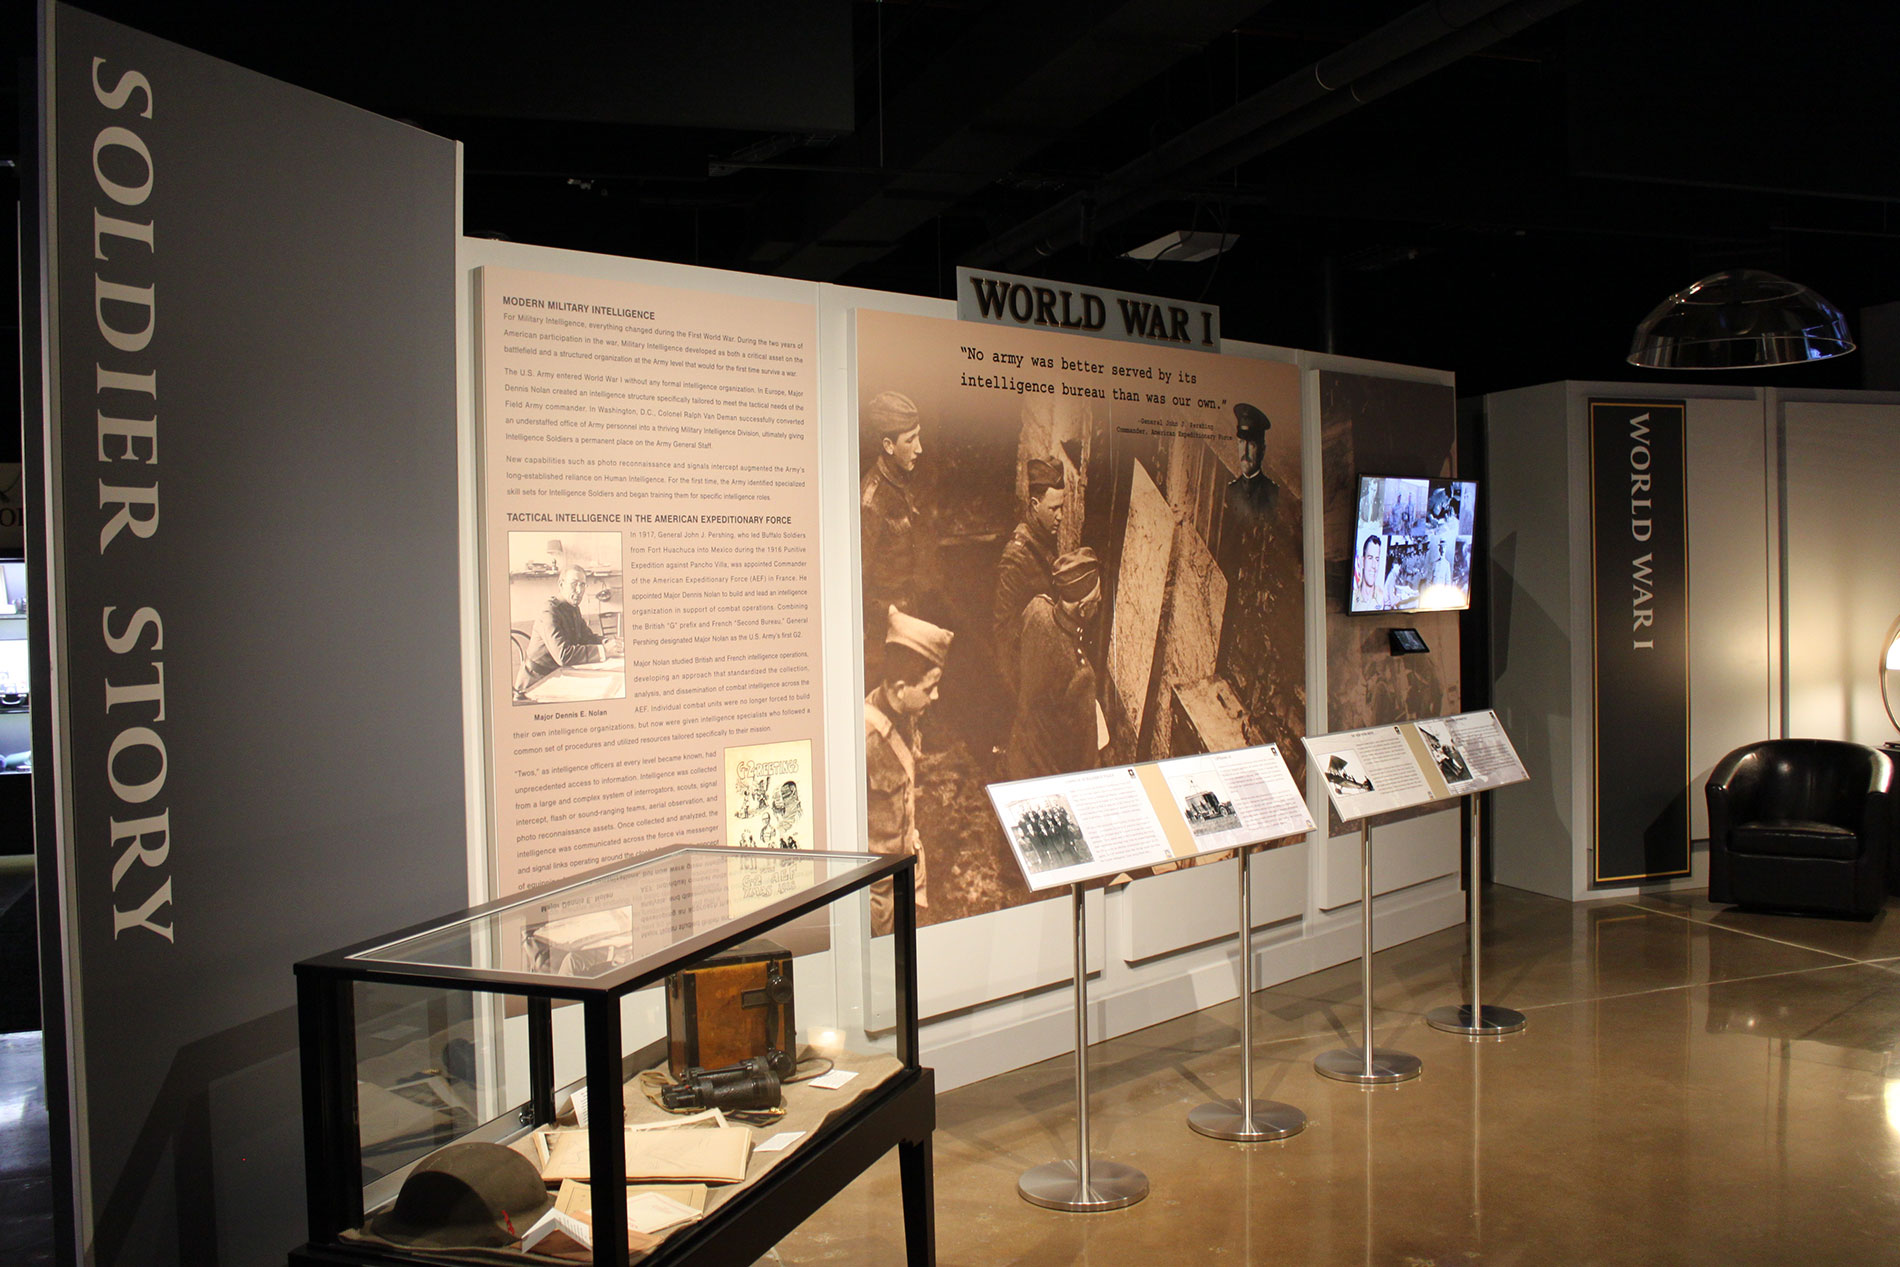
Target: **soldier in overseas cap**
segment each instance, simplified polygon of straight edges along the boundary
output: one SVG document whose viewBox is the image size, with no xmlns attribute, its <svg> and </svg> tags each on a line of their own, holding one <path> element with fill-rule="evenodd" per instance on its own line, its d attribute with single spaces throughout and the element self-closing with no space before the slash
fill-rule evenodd
<svg viewBox="0 0 1900 1267">
<path fill-rule="evenodd" d="M 1101 564 L 1093 550 L 1085 547 L 1058 557 L 1052 569 L 1053 594 L 1032 596 L 1024 612 L 1020 637 L 1020 679 L 1007 763 L 1012 780 L 1092 768 L 1099 764 L 1097 674 L 1087 652 L 1088 630 L 1102 603 Z"/>
<path fill-rule="evenodd" d="M 866 698 L 867 839 L 871 852 L 888 855 L 909 854 L 917 857 L 913 889 L 920 914 L 928 904 L 926 858 L 916 823 L 916 781 L 920 754 L 917 722 L 936 699 L 954 633 L 892 607 L 887 609 L 880 684 Z M 894 884 L 888 879 L 877 882 L 871 889 L 872 935 L 891 933 L 894 919 Z"/>
<path fill-rule="evenodd" d="M 1024 610 L 1032 597 L 1053 593 L 1052 573 L 1067 496 L 1063 469 L 1059 462 L 1033 458 L 1025 463 L 1025 500 L 1023 514 L 1004 547 L 998 563 L 992 614 L 992 637 L 997 666 L 1003 681 L 1013 694 L 1018 684 L 1021 624 Z"/>
<path fill-rule="evenodd" d="M 912 399 L 903 393 L 888 390 L 878 394 L 866 403 L 863 415 L 866 427 L 883 436 L 898 435 L 917 429 L 921 421 L 918 407 Z"/>
<path fill-rule="evenodd" d="M 913 478 L 924 449 L 920 409 L 908 395 L 886 390 L 870 398 L 859 411 L 862 433 L 876 437 L 877 457 L 860 482 L 860 516 L 867 673 L 874 681 L 885 628 L 885 613 L 892 605 L 915 614 L 920 596 L 934 588 L 934 542 L 928 520 L 918 502 Z"/>
<path fill-rule="evenodd" d="M 887 613 L 888 627 L 885 640 L 887 647 L 902 647 L 914 652 L 940 671 L 945 667 L 950 646 L 954 638 L 954 633 L 894 608 Z"/>
<path fill-rule="evenodd" d="M 1247 402 L 1239 402 L 1233 407 L 1236 418 L 1236 433 L 1240 441 L 1241 474 L 1230 482 L 1226 490 L 1226 502 L 1230 510 L 1265 510 L 1272 503 L 1276 490 L 1275 482 L 1262 471 L 1266 433 L 1272 424 L 1263 410 Z"/>
</svg>

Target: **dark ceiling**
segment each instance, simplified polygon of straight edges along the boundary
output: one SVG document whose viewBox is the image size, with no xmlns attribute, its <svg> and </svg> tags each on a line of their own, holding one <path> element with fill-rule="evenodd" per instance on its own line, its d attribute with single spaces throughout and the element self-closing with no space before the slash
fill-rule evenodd
<svg viewBox="0 0 1900 1267">
<path fill-rule="evenodd" d="M 746 0 L 601 5 L 161 4 L 92 0 L 82 8 L 465 142 L 466 230 L 526 242 L 949 297 L 959 262 L 1221 304 L 1229 337 L 1451 369 L 1463 395 L 1567 377 L 1665 380 L 1623 364 L 1631 328 L 1666 293 L 1723 267 L 1761 267 L 1806 282 L 1849 312 L 1900 299 L 1900 101 L 1889 65 L 1900 15 L 1862 0 L 1448 0 L 1417 6 L 1393 0 L 933 0 L 808 4 Z M 1227 233 L 1233 248 L 1208 263 L 1134 263 L 1121 253 L 1172 229 Z M 1734 381 L 1853 387 L 1891 351 Z"/>
</svg>

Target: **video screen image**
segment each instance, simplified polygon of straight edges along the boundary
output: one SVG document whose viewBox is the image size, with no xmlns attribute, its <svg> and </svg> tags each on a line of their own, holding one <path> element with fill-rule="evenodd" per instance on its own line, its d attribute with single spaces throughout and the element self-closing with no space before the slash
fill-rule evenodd
<svg viewBox="0 0 1900 1267">
<path fill-rule="evenodd" d="M 1360 475 L 1348 609 L 1351 613 L 1461 610 L 1470 607 L 1474 540 L 1473 527 L 1477 488 L 1475 481 L 1401 476 Z"/>
</svg>

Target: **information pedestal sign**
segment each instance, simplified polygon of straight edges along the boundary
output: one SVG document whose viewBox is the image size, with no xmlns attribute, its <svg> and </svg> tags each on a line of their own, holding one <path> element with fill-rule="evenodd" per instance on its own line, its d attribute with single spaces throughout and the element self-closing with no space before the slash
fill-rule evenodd
<svg viewBox="0 0 1900 1267">
<path fill-rule="evenodd" d="M 1370 823 L 1362 820 L 1360 828 L 1362 938 L 1362 1047 L 1327 1051 L 1315 1059 L 1315 1069 L 1322 1075 L 1336 1080 L 1368 1085 L 1382 1085 L 1405 1081 L 1418 1077 L 1422 1071 L 1422 1062 L 1415 1055 L 1394 1049 L 1377 1049 L 1373 1043 L 1371 959 L 1373 954 Z"/>
<path fill-rule="evenodd" d="M 1378 1049 L 1373 1045 L 1371 962 L 1373 952 L 1370 818 L 1375 815 L 1453 799 L 1523 780 L 1528 777 L 1494 712 L 1485 711 L 1308 738 L 1306 748 L 1323 773 L 1330 801 L 1342 822 L 1360 822 L 1361 869 L 1363 1047 L 1325 1052 L 1315 1060 L 1316 1070 L 1324 1076 L 1367 1086 L 1406 1081 L 1422 1072 L 1421 1061 L 1407 1053 Z M 1435 1010 L 1428 1019 L 1435 1028 L 1480 1036 L 1509 1033 L 1524 1027 L 1521 1013 L 1482 1005 L 1479 994 L 1479 818 L 1474 800 L 1471 841 L 1471 1003 Z"/>
<path fill-rule="evenodd" d="M 1092 1212 L 1119 1209 L 1136 1204 L 1150 1193 L 1147 1176 L 1135 1167 L 1090 1157 L 1085 912 L 1085 890 L 1079 882 L 1072 889 L 1075 972 L 1076 1086 L 1077 1151 L 1075 1159 L 1044 1164 L 1030 1169 L 1019 1178 L 1018 1193 L 1027 1201 L 1040 1207 L 1070 1212 Z"/>
<path fill-rule="evenodd" d="M 1470 801 L 1471 810 L 1468 849 L 1469 864 L 1468 907 L 1470 976 L 1470 1001 L 1466 1004 L 1434 1008 L 1425 1015 L 1428 1024 L 1441 1031 L 1476 1037 L 1499 1037 L 1523 1031 L 1526 1017 L 1516 1010 L 1482 1003 L 1480 962 L 1481 902 L 1479 879 L 1481 875 L 1481 800 L 1474 795 Z"/>
<path fill-rule="evenodd" d="M 1254 1099 L 1252 1023 L 1253 1001 L 1252 906 L 1248 848 L 1242 847 L 1235 852 L 1239 871 L 1239 915 L 1237 945 L 1240 975 L 1242 1086 L 1240 1098 L 1206 1102 L 1189 1111 L 1188 1123 L 1195 1132 L 1214 1138 L 1236 1142 L 1258 1142 L 1288 1138 L 1304 1130 L 1309 1121 L 1303 1111 L 1293 1106 L 1275 1101 Z"/>
<path fill-rule="evenodd" d="M 1261 842 L 1291 843 L 1316 826 L 1276 744 L 1261 747 L 989 785 L 987 791 L 1029 887 L 1038 891 L 1069 885 L 1074 902 L 1078 1144 L 1076 1159 L 1035 1167 L 1021 1176 L 1018 1193 L 1035 1206 L 1077 1212 L 1118 1209 L 1139 1202 L 1149 1191 L 1146 1175 L 1128 1166 L 1090 1158 L 1088 1143 L 1087 1038 L 1083 887 L 1086 882 L 1232 848 L 1239 854 L 1244 1073 L 1242 1099 L 1197 1108 L 1189 1121 L 1197 1131 L 1220 1138 L 1246 1141 L 1285 1138 L 1305 1127 L 1305 1115 L 1286 1105 L 1253 1101 L 1251 1094 L 1251 908 L 1247 867 L 1247 848 Z"/>
</svg>

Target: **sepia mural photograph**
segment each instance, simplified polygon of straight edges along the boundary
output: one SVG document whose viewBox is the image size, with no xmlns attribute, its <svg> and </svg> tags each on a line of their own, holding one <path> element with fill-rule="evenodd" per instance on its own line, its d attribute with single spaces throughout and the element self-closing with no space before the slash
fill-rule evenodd
<svg viewBox="0 0 1900 1267">
<path fill-rule="evenodd" d="M 895 314 L 859 312 L 857 344 L 865 722 L 870 848 L 919 855 L 919 924 L 928 925 L 1019 905 L 1031 896 L 983 789 L 989 783 L 1278 742 L 1298 775 L 1305 697 L 1299 377 L 1292 364 Z"/>
</svg>

